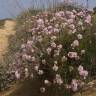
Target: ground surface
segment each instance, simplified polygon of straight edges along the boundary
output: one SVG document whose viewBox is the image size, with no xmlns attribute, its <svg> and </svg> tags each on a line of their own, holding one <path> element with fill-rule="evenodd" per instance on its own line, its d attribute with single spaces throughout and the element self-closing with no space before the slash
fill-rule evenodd
<svg viewBox="0 0 96 96">
<path fill-rule="evenodd" d="M 6 53 L 8 46 L 8 39 L 10 35 L 14 35 L 15 33 L 14 29 L 15 25 L 15 21 L 11 20 L 6 20 L 3 28 L 1 29 L 0 30 L 0 59 L 2 60 L 3 55 Z"/>
</svg>

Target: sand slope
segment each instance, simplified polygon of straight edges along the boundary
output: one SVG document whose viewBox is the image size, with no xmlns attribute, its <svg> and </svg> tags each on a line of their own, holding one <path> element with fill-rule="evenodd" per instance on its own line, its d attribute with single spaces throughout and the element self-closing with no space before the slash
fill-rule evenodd
<svg viewBox="0 0 96 96">
<path fill-rule="evenodd" d="M 15 28 L 15 21 L 11 20 L 6 20 L 4 26 L 4 28 L 2 29 L 0 29 L 0 58 L 2 58 L 2 57 L 5 53 L 7 51 L 8 45 L 8 38 L 10 35 L 14 35 L 15 33 L 14 26 Z"/>
</svg>

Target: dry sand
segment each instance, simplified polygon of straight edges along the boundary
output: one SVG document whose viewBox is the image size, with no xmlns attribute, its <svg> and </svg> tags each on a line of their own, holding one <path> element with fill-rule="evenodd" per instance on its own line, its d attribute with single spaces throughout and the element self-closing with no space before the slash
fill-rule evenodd
<svg viewBox="0 0 96 96">
<path fill-rule="evenodd" d="M 3 55 L 6 53 L 8 46 L 8 39 L 10 35 L 14 35 L 15 33 L 15 29 L 14 31 L 15 25 L 15 21 L 11 20 L 6 20 L 4 26 L 4 28 L 0 29 L 0 59 L 2 60 Z"/>
</svg>

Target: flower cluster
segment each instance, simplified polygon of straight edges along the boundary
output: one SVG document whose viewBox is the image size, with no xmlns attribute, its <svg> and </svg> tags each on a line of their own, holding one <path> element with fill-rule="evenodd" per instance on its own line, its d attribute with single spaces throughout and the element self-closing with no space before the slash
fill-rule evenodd
<svg viewBox="0 0 96 96">
<path fill-rule="evenodd" d="M 43 86 L 41 86 L 40 90 L 41 92 L 45 92 L 47 88 L 47 86 L 56 85 L 60 86 L 73 91 L 77 91 L 83 84 L 88 75 L 88 71 L 83 68 L 86 62 L 84 61 L 86 53 L 86 44 L 83 42 L 86 38 L 86 34 L 85 30 L 87 30 L 87 27 L 91 27 L 91 16 L 88 12 L 87 10 L 70 10 L 72 11 L 66 10 L 62 11 L 52 12 L 48 11 L 41 13 L 37 14 L 37 15 L 32 17 L 32 24 L 31 28 L 27 30 L 27 34 L 29 34 L 25 43 L 21 45 L 20 50 L 14 55 L 16 55 L 12 65 L 11 65 L 10 69 L 15 71 L 15 75 L 17 79 L 19 79 L 23 77 L 26 78 L 35 78 L 35 74 L 36 75 L 39 77 L 40 77 L 41 82 L 43 82 Z"/>
</svg>

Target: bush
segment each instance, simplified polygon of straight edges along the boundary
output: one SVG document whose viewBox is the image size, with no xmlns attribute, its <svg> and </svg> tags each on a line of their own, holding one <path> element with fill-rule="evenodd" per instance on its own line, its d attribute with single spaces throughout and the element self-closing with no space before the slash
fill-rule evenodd
<svg viewBox="0 0 96 96">
<path fill-rule="evenodd" d="M 93 58 L 96 56 L 95 51 L 96 53 L 96 46 L 94 41 L 96 37 L 94 34 L 94 19 L 92 22 L 92 17 L 90 13 L 86 10 L 71 10 L 71 11 L 67 9 L 68 10 L 54 11 L 38 12 L 40 13 L 35 16 L 29 16 L 23 24 L 22 22 L 22 27 L 20 31 L 22 31 L 22 35 L 19 39 L 24 41 L 21 42 L 15 55 L 15 58 L 12 64 L 10 64 L 10 68 L 8 68 L 12 71 L 15 71 L 15 75 L 17 79 L 24 78 L 33 78 L 38 77 L 38 78 L 41 82 L 42 87 L 41 85 L 40 92 L 45 92 L 49 87 L 50 86 L 57 90 L 62 91 L 66 90 L 68 91 L 75 92 L 82 88 L 88 81 L 91 77 L 92 76 L 96 75 L 96 73 L 92 72 L 92 71 L 96 66 L 93 62 Z"/>
</svg>

